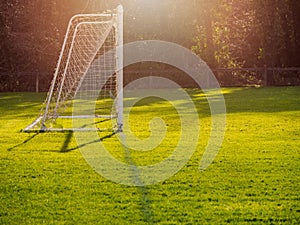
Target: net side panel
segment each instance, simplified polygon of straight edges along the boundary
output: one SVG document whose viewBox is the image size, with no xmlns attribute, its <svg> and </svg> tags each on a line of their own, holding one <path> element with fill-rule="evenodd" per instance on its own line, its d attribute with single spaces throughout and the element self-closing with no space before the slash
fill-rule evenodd
<svg viewBox="0 0 300 225">
<path fill-rule="evenodd" d="M 85 89 L 88 89 L 90 93 L 99 93 L 99 86 L 103 86 L 102 90 L 100 91 L 102 99 L 107 99 L 111 108 L 112 100 L 108 100 L 115 95 L 115 84 L 116 86 L 115 76 L 111 76 L 115 71 L 115 51 L 113 50 L 115 47 L 115 27 L 113 25 L 114 19 L 107 20 L 103 20 L 103 18 L 97 17 L 90 18 L 78 17 L 71 23 L 64 48 L 63 47 L 61 61 L 56 71 L 57 75 L 54 81 L 52 93 L 48 93 L 48 95 L 45 106 L 42 111 L 43 113 L 44 121 L 48 120 L 53 121 L 67 109 L 75 95 L 83 79 L 84 78 L 90 81 L 85 83 Z M 110 107 L 102 105 L 101 107 L 106 109 L 105 114 L 111 113 L 106 110 Z M 99 85 L 104 81 L 106 81 L 105 85 Z M 104 54 L 108 51 L 111 51 L 110 54 Z M 48 110 L 45 110 L 47 103 L 48 105 Z M 106 76 L 110 76 L 110 78 L 108 80 Z M 103 58 L 100 60 L 96 60 L 99 58 Z"/>
</svg>

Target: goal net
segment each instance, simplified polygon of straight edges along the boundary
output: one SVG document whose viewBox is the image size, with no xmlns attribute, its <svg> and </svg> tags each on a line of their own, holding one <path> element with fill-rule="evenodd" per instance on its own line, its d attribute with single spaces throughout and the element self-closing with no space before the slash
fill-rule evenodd
<svg viewBox="0 0 300 225">
<path fill-rule="evenodd" d="M 121 5 L 115 10 L 107 13 L 99 14 L 81 14 L 73 16 L 69 23 L 60 55 L 54 75 L 53 79 L 40 115 L 35 121 L 24 129 L 26 131 L 46 131 L 85 130 L 122 129 L 122 100 L 123 74 L 122 69 L 123 58 L 122 54 L 123 34 L 123 10 Z M 93 124 L 86 124 L 83 121 L 79 127 L 74 127 L 70 120 L 79 119 L 86 120 L 86 123 L 90 123 L 90 118 L 93 118 Z M 75 101 L 80 101 L 83 109 L 74 113 L 72 106 Z"/>
</svg>

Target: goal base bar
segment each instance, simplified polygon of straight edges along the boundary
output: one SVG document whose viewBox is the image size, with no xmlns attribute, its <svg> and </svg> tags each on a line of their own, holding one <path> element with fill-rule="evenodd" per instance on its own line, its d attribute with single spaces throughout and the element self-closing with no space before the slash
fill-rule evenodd
<svg viewBox="0 0 300 225">
<path fill-rule="evenodd" d="M 25 130 L 24 128 L 23 132 L 28 133 L 42 133 L 59 132 L 63 132 L 61 133 L 68 132 L 117 132 L 122 132 L 118 129 L 112 129 L 106 128 L 108 129 L 92 128 L 40 128 L 42 129 L 37 129 Z"/>
<path fill-rule="evenodd" d="M 112 115 L 81 115 L 77 116 L 59 116 L 56 118 L 71 119 L 77 119 L 75 118 L 84 119 L 97 118 L 112 119 L 117 118 L 116 116 Z"/>
<path fill-rule="evenodd" d="M 41 121 L 43 117 L 41 116 L 37 118 L 37 119 L 24 129 L 21 131 L 28 133 L 35 133 L 54 132 L 91 132 L 95 131 L 100 132 L 110 131 L 117 132 L 122 132 L 122 125 L 118 125 L 118 127 L 114 129 L 112 128 L 50 128 L 43 126 L 39 128 L 35 128 Z M 67 119 L 88 119 L 97 118 L 102 119 L 100 118 L 107 119 L 112 119 L 117 118 L 116 116 L 112 115 L 82 115 L 80 116 L 59 116 L 56 118 Z"/>
<path fill-rule="evenodd" d="M 42 117 L 41 115 L 40 117 L 39 117 L 33 122 L 29 125 L 22 131 L 27 132 L 28 132 L 35 129 L 33 128 L 38 125 L 37 124 L 41 121 Z"/>
</svg>

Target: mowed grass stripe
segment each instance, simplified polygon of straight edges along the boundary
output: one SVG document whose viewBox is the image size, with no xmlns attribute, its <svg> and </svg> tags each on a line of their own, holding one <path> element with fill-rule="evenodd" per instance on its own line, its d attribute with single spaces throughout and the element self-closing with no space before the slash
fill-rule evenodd
<svg viewBox="0 0 300 225">
<path fill-rule="evenodd" d="M 208 104 L 202 92 L 195 89 L 187 89 L 197 107 L 201 121 L 201 132 L 197 150 L 186 166 L 173 177 L 159 184 L 143 188 L 128 187 L 111 182 L 94 172 L 90 166 L 86 163 L 77 147 L 74 137 L 67 133 L 47 133 L 35 135 L 19 132 L 37 116 L 45 94 L 23 93 L 0 93 L 0 161 L 0 224 L 147 224 L 151 222 L 161 224 L 298 224 L 300 220 L 299 176 L 300 172 L 300 87 L 280 87 L 278 88 L 233 88 L 223 89 L 227 107 L 227 129 L 223 145 L 213 164 L 204 172 L 198 172 L 199 163 L 209 137 L 210 127 L 210 117 Z M 132 120 L 135 124 L 134 133 L 144 139 L 150 135 L 147 123 L 163 109 L 171 116 L 163 118 L 169 123 L 168 140 L 152 152 L 141 152 L 131 151 L 134 162 L 140 165 L 158 162 L 170 154 L 178 138 L 178 116 L 169 103 L 155 98 L 146 98 L 132 113 Z M 104 139 L 103 143 L 116 158 L 124 161 L 124 153 L 120 148 L 116 136 Z"/>
</svg>

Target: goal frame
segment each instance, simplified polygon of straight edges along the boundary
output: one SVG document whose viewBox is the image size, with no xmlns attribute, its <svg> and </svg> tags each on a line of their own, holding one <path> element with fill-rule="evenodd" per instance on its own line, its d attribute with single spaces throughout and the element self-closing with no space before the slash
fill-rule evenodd
<svg viewBox="0 0 300 225">
<path fill-rule="evenodd" d="M 44 112 L 34 121 L 23 130 L 25 132 L 45 132 L 86 131 L 103 131 L 103 129 L 95 128 L 78 128 L 74 127 L 64 128 L 50 128 L 45 125 L 47 118 L 47 113 L 48 113 L 55 87 L 59 74 L 59 69 L 62 63 L 63 58 L 73 21 L 80 17 L 111 17 L 116 21 L 112 24 L 115 29 L 115 49 L 116 53 L 115 56 L 116 90 L 117 90 L 115 103 L 116 117 L 114 117 L 111 115 L 80 115 L 65 116 L 59 115 L 55 118 L 69 119 L 82 118 L 82 119 L 91 118 L 102 118 L 111 119 L 116 118 L 117 122 L 117 126 L 114 131 L 118 132 L 122 132 L 123 124 L 123 8 L 120 4 L 113 12 L 106 13 L 92 14 L 77 14 L 72 17 L 69 21 L 66 33 L 60 53 L 59 57 L 53 78 L 45 101 Z M 59 88 L 58 97 L 57 102 L 55 108 L 57 108 L 60 97 L 62 91 L 64 80 L 66 75 L 64 70 L 63 76 L 63 80 Z M 79 22 L 76 26 L 75 30 L 82 24 L 99 24 L 107 22 L 107 21 L 90 22 L 88 21 L 86 22 Z M 72 39 L 71 48 L 74 44 L 75 34 Z M 84 75 L 85 75 L 91 65 L 89 65 Z M 69 51 L 68 58 L 69 58 L 72 51 Z M 109 128 L 105 129 L 109 131 Z M 97 53 L 95 51 L 95 56 Z M 37 128 L 38 124 L 40 126 Z M 66 65 L 65 71 L 67 67 Z M 79 86 L 81 85 L 79 82 Z"/>
</svg>

